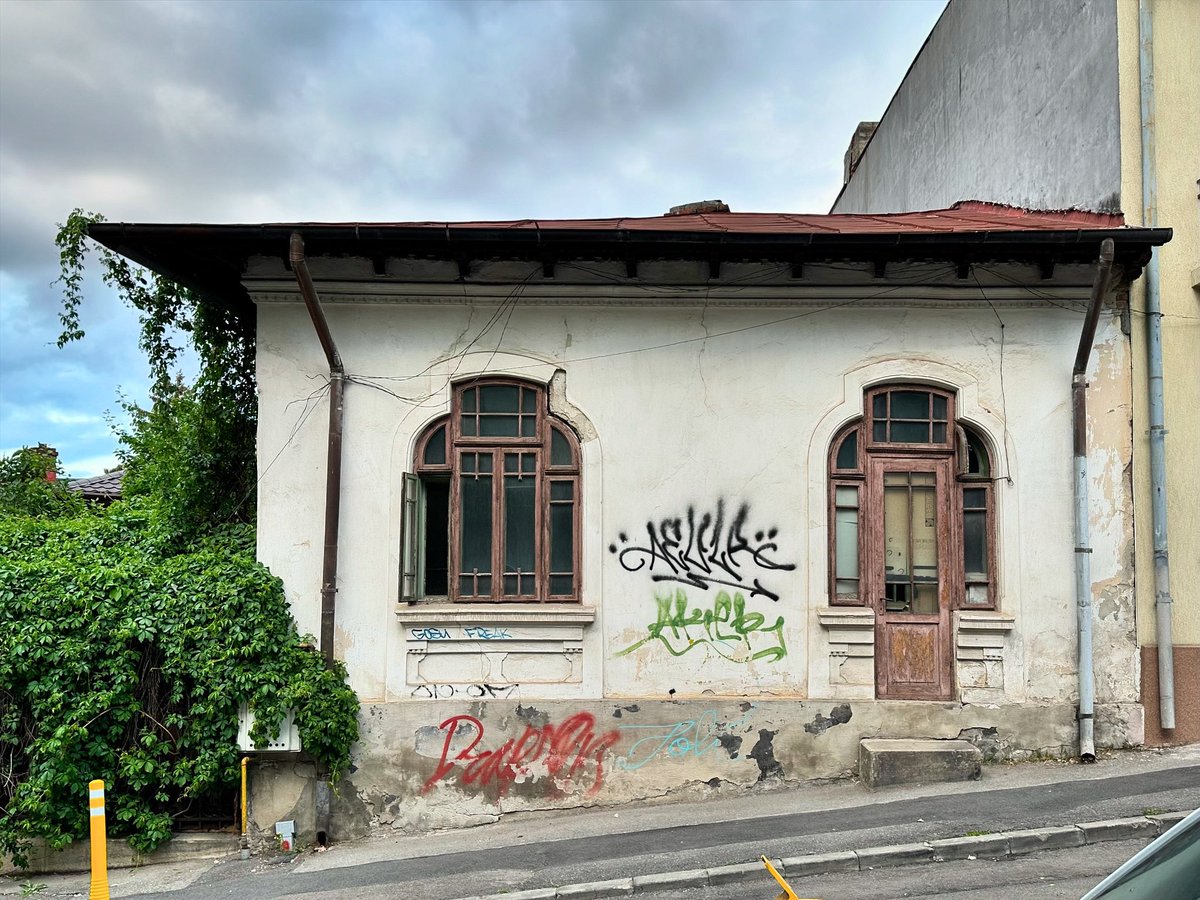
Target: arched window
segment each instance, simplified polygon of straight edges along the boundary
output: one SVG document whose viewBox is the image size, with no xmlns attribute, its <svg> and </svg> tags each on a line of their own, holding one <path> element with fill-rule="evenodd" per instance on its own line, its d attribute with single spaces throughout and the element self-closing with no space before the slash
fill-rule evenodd
<svg viewBox="0 0 1200 900">
<path fill-rule="evenodd" d="M 571 428 L 549 413 L 545 389 L 538 384 L 490 377 L 461 383 L 453 391 L 450 414 L 428 426 L 415 445 L 414 475 L 405 480 L 401 599 L 410 602 L 424 596 L 474 602 L 566 602 L 579 600 L 579 447 Z"/>
<path fill-rule="evenodd" d="M 931 608 L 923 579 L 945 570 L 954 606 L 984 609 L 995 607 L 993 493 L 991 456 L 984 436 L 970 424 L 955 419 L 954 394 L 925 386 L 888 385 L 866 391 L 863 416 L 844 426 L 831 441 L 829 457 L 829 601 L 836 605 L 871 605 L 865 571 L 877 562 L 883 563 L 882 593 L 892 596 L 893 607 L 912 602 Z M 940 495 L 953 499 L 953 508 L 942 511 L 949 539 L 938 551 L 953 564 L 931 569 L 927 559 L 924 566 L 891 566 L 877 558 L 890 547 L 894 559 L 907 560 L 910 548 L 899 543 L 931 539 L 921 531 L 932 526 L 896 519 L 892 534 L 882 532 L 889 500 L 897 510 L 912 501 L 898 499 L 902 493 L 935 505 Z M 949 467 L 946 487 L 938 489 L 936 475 L 883 471 L 903 468 L 903 460 L 945 461 Z M 886 547 L 869 546 L 869 537 L 877 532 L 888 542 Z M 902 568 L 911 579 L 905 588 L 898 585 Z M 871 471 L 879 473 L 878 484 L 869 485 Z M 930 505 L 929 521 L 937 521 L 936 507 Z M 920 544 L 911 549 L 920 555 Z"/>
</svg>

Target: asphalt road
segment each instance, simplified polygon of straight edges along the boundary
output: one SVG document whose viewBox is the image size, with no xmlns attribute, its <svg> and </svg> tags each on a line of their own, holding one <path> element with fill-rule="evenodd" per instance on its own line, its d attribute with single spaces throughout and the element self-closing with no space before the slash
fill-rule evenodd
<svg viewBox="0 0 1200 900">
<path fill-rule="evenodd" d="M 842 875 L 827 875 L 789 881 L 798 897 L 819 900 L 898 900 L 902 898 L 952 898 L 956 900 L 1076 900 L 1148 842 L 1127 840 L 1003 859 L 936 863 Z M 767 875 L 761 880 L 711 888 L 699 888 L 642 895 L 650 900 L 735 900 L 774 900 L 780 889 Z"/>
<path fill-rule="evenodd" d="M 267 900 L 278 897 L 417 898 L 435 900 L 747 862 L 761 855 L 785 856 L 931 840 L 982 831 L 1001 831 L 1141 815 L 1148 809 L 1188 809 L 1200 807 L 1200 766 L 1188 766 L 1147 773 L 969 793 L 955 793 L 843 808 L 645 830 L 460 850 L 430 844 L 428 854 L 337 867 L 333 853 L 303 863 L 249 866 L 236 860 L 221 862 L 187 888 L 143 895 L 156 900 Z M 1114 844 L 1099 845 L 1095 872 L 1106 872 L 1121 860 Z M 722 895 L 744 900 L 757 895 L 747 892 Z M 945 871 L 951 864 L 917 867 Z"/>
</svg>

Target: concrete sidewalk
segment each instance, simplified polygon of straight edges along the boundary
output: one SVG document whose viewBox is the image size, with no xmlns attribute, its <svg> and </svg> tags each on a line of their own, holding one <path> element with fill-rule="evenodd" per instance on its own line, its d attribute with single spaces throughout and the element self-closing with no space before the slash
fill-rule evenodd
<svg viewBox="0 0 1200 900">
<path fill-rule="evenodd" d="M 1151 837 L 1163 828 L 1161 814 L 1200 807 L 1200 744 L 1182 748 L 1114 753 L 1089 766 L 1060 761 L 988 766 L 979 782 L 898 787 L 870 791 L 854 781 L 789 786 L 734 796 L 624 805 L 618 808 L 532 813 L 508 816 L 495 824 L 412 837 L 385 833 L 295 857 L 267 856 L 113 871 L 113 897 L 142 894 L 188 900 L 236 895 L 242 900 L 295 895 L 447 898 L 501 894 L 508 898 L 619 896 L 660 887 L 719 883 L 764 875 L 759 854 L 780 861 L 785 870 L 814 872 L 822 865 L 862 867 L 951 860 L 972 855 L 1007 855 L 1132 835 Z M 86 893 L 87 875 L 31 877 L 41 897 Z M 20 894 L 22 878 L 0 884 L 0 893 Z"/>
</svg>

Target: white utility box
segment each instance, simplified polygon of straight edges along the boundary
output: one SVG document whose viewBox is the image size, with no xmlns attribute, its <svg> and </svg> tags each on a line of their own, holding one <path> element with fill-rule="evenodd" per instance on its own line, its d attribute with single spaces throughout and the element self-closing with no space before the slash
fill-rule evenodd
<svg viewBox="0 0 1200 900">
<path fill-rule="evenodd" d="M 239 722 L 237 742 L 239 750 L 246 752 L 298 752 L 302 750 L 301 740 L 295 724 L 295 711 L 290 709 L 279 726 L 278 736 L 270 740 L 264 747 L 256 747 L 250 737 L 250 733 L 255 723 L 255 715 L 244 703 L 239 710 Z"/>
</svg>

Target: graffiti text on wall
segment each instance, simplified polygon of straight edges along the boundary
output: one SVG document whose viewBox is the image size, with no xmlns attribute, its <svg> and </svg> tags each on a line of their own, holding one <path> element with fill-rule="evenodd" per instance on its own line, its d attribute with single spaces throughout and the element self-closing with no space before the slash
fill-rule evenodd
<svg viewBox="0 0 1200 900">
<path fill-rule="evenodd" d="M 538 762 L 551 780 L 581 776 L 592 780 L 586 795 L 597 794 L 603 785 L 603 756 L 619 740 L 619 732 L 615 730 L 597 736 L 594 715 L 580 711 L 559 724 L 527 725 L 519 737 L 509 739 L 493 750 L 476 750 L 485 737 L 485 727 L 479 719 L 469 715 L 456 715 L 445 720 L 439 727 L 445 736 L 438 767 L 422 788 L 426 793 L 461 764 L 461 784 L 483 787 L 495 783 L 502 794 L 510 785 L 531 775 L 531 766 Z M 457 738 L 469 740 L 467 746 L 458 752 L 452 750 Z M 594 769 L 587 765 L 594 761 Z"/>
<path fill-rule="evenodd" d="M 663 595 L 656 595 L 657 620 L 649 625 L 647 636 L 616 653 L 617 657 L 627 655 L 656 640 L 673 656 L 681 656 L 698 646 L 709 647 L 725 659 L 745 663 L 761 659 L 776 663 L 787 655 L 783 632 L 784 618 L 780 615 L 768 626 L 766 616 L 757 612 L 746 612 L 744 595 L 738 591 L 732 598 L 726 591 L 719 591 L 710 608 L 695 606 L 689 609 L 687 595 L 681 588 Z"/>
<path fill-rule="evenodd" d="M 452 630 L 441 626 L 423 626 L 409 629 L 411 640 L 418 641 L 479 640 L 487 641 L 498 640 L 507 640 L 512 638 L 510 630 L 506 628 L 493 628 L 482 626 L 466 626 Z"/>
<path fill-rule="evenodd" d="M 654 581 L 673 581 L 705 589 L 718 584 L 745 591 L 749 596 L 765 596 L 777 602 L 779 595 L 763 586 L 752 569 L 794 571 L 795 564 L 780 562 L 774 558 L 779 546 L 775 541 L 777 528 L 747 532 L 748 504 L 743 503 L 731 520 L 727 519 L 723 500 L 718 500 L 715 511 L 698 515 L 691 506 L 683 518 L 668 518 L 657 523 L 650 521 L 646 523 L 647 540 L 645 545 L 631 544 L 626 534 L 619 534 L 619 543 L 610 544 L 609 549 L 627 571 L 635 572 L 645 569 Z"/>
<path fill-rule="evenodd" d="M 747 715 L 732 723 L 718 722 L 716 712 L 710 709 L 697 718 L 663 725 L 621 725 L 620 729 L 625 736 L 632 738 L 633 742 L 618 763 L 619 768 L 634 771 L 657 759 L 679 759 L 687 757 L 699 758 L 720 747 L 736 760 L 743 739 L 734 733 L 747 725 Z"/>
<path fill-rule="evenodd" d="M 475 683 L 463 685 L 440 683 L 430 683 L 417 685 L 411 693 L 412 698 L 425 699 L 450 699 L 456 697 L 468 697 L 472 699 L 503 699 L 511 697 L 515 692 L 519 691 L 520 685 L 514 684 L 493 685 L 485 683 Z"/>
</svg>

